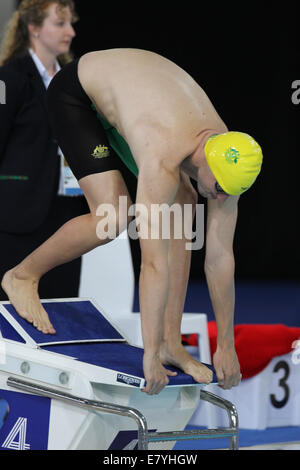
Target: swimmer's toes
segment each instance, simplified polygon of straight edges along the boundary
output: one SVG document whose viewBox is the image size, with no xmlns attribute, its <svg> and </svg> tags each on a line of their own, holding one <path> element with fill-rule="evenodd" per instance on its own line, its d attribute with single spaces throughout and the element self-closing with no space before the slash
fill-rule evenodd
<svg viewBox="0 0 300 470">
<path fill-rule="evenodd" d="M 207 384 L 211 383 L 213 378 L 213 374 L 211 370 L 209 368 L 207 371 L 203 370 L 203 367 L 199 368 L 201 369 L 197 368 L 199 370 L 194 371 L 193 377 L 195 381 L 199 383 L 203 383 Z"/>
<path fill-rule="evenodd" d="M 53 326 L 47 314 L 48 313 L 44 313 L 43 315 L 42 313 L 43 322 L 39 325 L 41 325 L 42 331 L 45 334 L 55 334 L 56 332 L 56 331 Z"/>
<path fill-rule="evenodd" d="M 206 375 L 205 379 L 206 377 L 205 383 L 209 384 L 210 383 L 211 383 L 213 378 L 213 374 L 212 371 L 208 371 L 210 372 Z"/>
</svg>

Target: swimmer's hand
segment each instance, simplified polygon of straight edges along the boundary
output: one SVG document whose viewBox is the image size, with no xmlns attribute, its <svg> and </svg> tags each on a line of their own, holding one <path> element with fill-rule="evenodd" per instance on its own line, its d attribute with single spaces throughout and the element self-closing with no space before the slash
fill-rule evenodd
<svg viewBox="0 0 300 470">
<path fill-rule="evenodd" d="M 237 357 L 236 352 L 234 347 L 222 347 L 218 345 L 215 353 L 213 357 L 213 363 L 216 373 L 218 380 L 218 384 L 221 388 L 225 389 L 229 389 L 239 384 L 241 379 L 240 368 L 239 362 Z"/>
<path fill-rule="evenodd" d="M 170 371 L 163 366 L 159 358 L 158 354 L 146 353 L 145 351 L 143 359 L 143 365 L 144 375 L 146 382 L 146 387 L 140 390 L 150 395 L 159 394 L 162 390 L 169 382 L 168 376 L 176 376 L 177 372 Z"/>
</svg>

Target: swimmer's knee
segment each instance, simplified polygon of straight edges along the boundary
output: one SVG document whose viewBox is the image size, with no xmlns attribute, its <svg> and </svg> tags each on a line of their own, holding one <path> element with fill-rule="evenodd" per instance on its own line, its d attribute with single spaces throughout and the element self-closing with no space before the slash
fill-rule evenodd
<svg viewBox="0 0 300 470">
<path fill-rule="evenodd" d="M 117 217 L 117 236 L 123 232 L 125 230 L 126 230 L 133 217 L 128 215 L 128 212 L 123 211 L 125 212 L 123 213 L 122 211 Z"/>
<path fill-rule="evenodd" d="M 125 197 L 123 201 L 119 199 L 118 203 L 115 207 L 115 215 L 114 217 L 116 225 L 116 236 L 120 235 L 124 230 L 126 230 L 133 217 L 129 215 L 130 211 L 129 209 L 132 204 L 130 199 L 129 197 Z"/>
<path fill-rule="evenodd" d="M 116 206 L 112 204 L 102 204 L 94 211 L 90 213 L 91 222 L 93 229 L 94 229 L 100 244 L 106 241 L 112 240 L 119 236 L 124 230 L 126 230 L 129 224 L 132 219 L 132 217 L 128 215 L 128 209 L 125 204 L 124 207 Z"/>
</svg>

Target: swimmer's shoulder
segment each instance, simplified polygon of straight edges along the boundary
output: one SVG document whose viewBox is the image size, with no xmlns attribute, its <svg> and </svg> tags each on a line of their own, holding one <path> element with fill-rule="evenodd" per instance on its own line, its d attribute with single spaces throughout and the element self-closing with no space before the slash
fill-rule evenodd
<svg viewBox="0 0 300 470">
<path fill-rule="evenodd" d="M 101 80 L 108 76 L 112 68 L 120 67 L 120 59 L 126 55 L 126 49 L 115 49 L 98 50 L 89 52 L 80 57 L 78 65 L 78 71 L 79 77 L 82 82 L 87 84 L 91 82 L 96 78 Z"/>
<path fill-rule="evenodd" d="M 148 62 L 159 61 L 170 62 L 168 59 L 154 52 L 146 50 L 133 48 L 114 48 L 112 49 L 108 49 L 92 51 L 85 54 L 80 58 L 80 66 L 83 67 L 92 68 L 98 65 L 103 65 L 104 62 L 105 65 L 118 66 L 126 65 L 131 61 L 136 62 L 143 61 L 144 63 Z"/>
<path fill-rule="evenodd" d="M 93 51 L 87 53 L 80 57 L 78 65 L 78 75 L 81 83 L 86 91 L 94 88 L 97 86 L 109 86 L 110 88 L 117 78 L 123 75 L 124 72 L 129 70 L 133 71 L 137 65 L 143 69 L 144 66 L 156 60 L 164 60 L 162 57 L 155 53 L 139 49 L 127 48 L 117 48 L 113 49 L 109 49 Z"/>
</svg>

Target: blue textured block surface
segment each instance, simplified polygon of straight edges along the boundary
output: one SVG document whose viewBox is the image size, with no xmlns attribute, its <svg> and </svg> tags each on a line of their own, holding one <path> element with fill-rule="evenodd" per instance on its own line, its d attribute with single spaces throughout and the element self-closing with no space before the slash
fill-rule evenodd
<svg viewBox="0 0 300 470">
<path fill-rule="evenodd" d="M 46 335 L 40 332 L 29 323 L 18 315 L 12 305 L 8 304 L 4 306 L 12 316 L 35 342 L 43 349 L 74 358 L 79 361 L 139 378 L 144 379 L 143 368 L 143 349 L 127 344 L 119 333 L 90 301 L 64 301 L 60 302 L 43 302 L 43 306 L 47 312 L 51 322 L 56 330 L 56 335 Z M 169 377 L 169 385 L 192 385 L 196 383 L 191 376 L 185 374 L 177 368 L 165 366 L 169 369 L 178 373 L 176 377 Z M 207 365 L 214 373 L 213 383 L 217 381 L 213 366 Z M 18 340 L 17 336 L 11 339 Z"/>
<path fill-rule="evenodd" d="M 121 372 L 128 375 L 132 375 L 137 377 L 144 378 L 143 369 L 143 356 L 144 350 L 127 344 L 119 343 L 101 343 L 83 344 L 56 345 L 44 346 L 42 349 L 76 358 L 77 360 L 98 366 Z M 165 366 L 170 370 L 178 372 L 178 376 L 168 378 L 170 379 L 169 385 L 190 385 L 196 383 L 191 376 L 185 374 L 175 367 Z M 218 382 L 212 365 L 207 365 L 214 373 L 213 382 Z"/>
<path fill-rule="evenodd" d="M 28 322 L 19 316 L 11 304 L 3 305 L 26 332 L 37 344 L 52 343 L 63 343 L 75 341 L 115 340 L 122 340 L 123 338 L 119 333 L 105 318 L 90 301 L 77 301 L 69 302 L 46 302 L 42 304 L 49 316 L 50 320 L 56 331 L 56 335 L 44 334 L 39 331 Z"/>
</svg>

